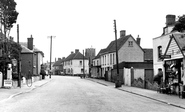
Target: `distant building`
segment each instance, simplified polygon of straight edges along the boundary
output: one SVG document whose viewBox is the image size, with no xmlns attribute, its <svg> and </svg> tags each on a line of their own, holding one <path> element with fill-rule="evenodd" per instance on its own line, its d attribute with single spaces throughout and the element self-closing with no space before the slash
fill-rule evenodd
<svg viewBox="0 0 185 112">
<path fill-rule="evenodd" d="M 89 75 L 91 78 L 91 70 L 93 62 L 92 59 L 95 58 L 96 55 L 95 48 L 88 48 L 86 49 L 85 50 L 85 58 L 86 56 L 89 60 Z"/>
<path fill-rule="evenodd" d="M 55 72 L 55 74 L 60 75 L 62 75 L 64 71 L 63 66 L 64 68 L 64 65 L 65 57 L 61 58 L 63 59 L 59 58 L 58 59 L 53 65 Z"/>
<path fill-rule="evenodd" d="M 82 54 L 80 53 L 78 49 L 76 49 L 74 53 L 73 50 L 70 55 L 67 57 L 66 58 L 64 62 L 64 70 L 65 74 L 70 75 L 76 75 L 83 74 L 84 71 L 85 74 L 89 74 L 89 59 Z M 84 70 L 83 68 L 84 66 Z"/>
</svg>

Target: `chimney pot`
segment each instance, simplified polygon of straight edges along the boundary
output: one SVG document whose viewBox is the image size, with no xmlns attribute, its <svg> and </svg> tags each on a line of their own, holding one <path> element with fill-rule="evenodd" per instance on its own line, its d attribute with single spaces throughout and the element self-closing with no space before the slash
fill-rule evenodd
<svg viewBox="0 0 185 112">
<path fill-rule="evenodd" d="M 139 34 L 136 40 L 137 43 L 140 47 L 140 43 L 141 39 L 139 36 Z"/>
<path fill-rule="evenodd" d="M 174 15 L 169 14 L 167 15 L 166 16 L 166 26 L 174 25 L 175 23 L 176 16 Z"/>
<path fill-rule="evenodd" d="M 33 38 L 31 34 L 31 37 L 26 39 L 29 41 L 27 41 L 27 45 L 28 49 L 33 50 Z"/>
<path fill-rule="evenodd" d="M 120 33 L 120 37 L 124 37 L 126 34 L 126 30 L 121 30 Z"/>
<path fill-rule="evenodd" d="M 71 55 L 72 54 L 75 52 L 71 51 Z"/>
<path fill-rule="evenodd" d="M 79 52 L 79 49 L 75 49 L 75 53 Z"/>
</svg>

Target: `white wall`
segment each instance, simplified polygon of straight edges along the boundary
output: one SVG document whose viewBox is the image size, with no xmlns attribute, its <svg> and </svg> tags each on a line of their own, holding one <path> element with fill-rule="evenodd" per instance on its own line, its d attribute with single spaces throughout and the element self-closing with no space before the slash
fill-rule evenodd
<svg viewBox="0 0 185 112">
<path fill-rule="evenodd" d="M 119 63 L 124 61 L 127 62 L 143 62 L 144 60 L 144 52 L 142 50 L 136 43 L 133 39 L 134 38 L 129 38 L 123 46 L 119 49 L 118 54 Z M 128 41 L 133 41 L 133 47 L 128 47 Z"/>
<path fill-rule="evenodd" d="M 154 67 L 153 65 L 154 69 L 154 75 L 156 75 L 158 71 L 158 68 L 162 68 L 164 72 L 163 61 L 161 60 L 159 60 L 158 53 L 158 46 L 162 46 L 162 54 L 164 54 L 166 50 L 167 46 L 169 42 L 171 33 L 169 33 L 169 34 L 155 38 L 153 40 L 153 63 Z"/>
</svg>

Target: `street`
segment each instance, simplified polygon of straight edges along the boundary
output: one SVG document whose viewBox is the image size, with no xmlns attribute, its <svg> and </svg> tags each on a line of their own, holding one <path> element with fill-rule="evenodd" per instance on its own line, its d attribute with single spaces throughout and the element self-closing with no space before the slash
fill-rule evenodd
<svg viewBox="0 0 185 112">
<path fill-rule="evenodd" d="M 91 81 L 86 79 L 81 79 L 80 77 L 60 76 L 52 76 L 53 80 L 45 85 L 35 89 L 31 92 L 19 95 L 8 100 L 0 103 L 0 112 L 184 112 L 185 110 L 156 101 L 149 99 L 136 95 L 116 89 L 112 86 L 105 86 Z"/>
</svg>

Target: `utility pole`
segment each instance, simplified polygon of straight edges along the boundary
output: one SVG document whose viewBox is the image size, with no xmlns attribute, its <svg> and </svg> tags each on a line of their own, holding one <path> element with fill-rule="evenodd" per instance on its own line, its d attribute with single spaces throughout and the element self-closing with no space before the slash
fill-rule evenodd
<svg viewBox="0 0 185 112">
<path fill-rule="evenodd" d="M 50 74 L 49 78 L 51 78 L 51 66 L 52 54 L 52 39 L 56 37 L 54 36 L 49 36 L 50 40 Z"/>
<path fill-rule="evenodd" d="M 84 55 L 84 49 L 83 52 L 83 75 L 85 79 L 85 68 Z"/>
<path fill-rule="evenodd" d="M 114 26 L 115 32 L 115 36 L 116 50 L 116 62 L 117 74 L 116 78 L 115 85 L 116 88 L 121 87 L 121 83 L 119 77 L 120 79 L 119 74 L 119 67 L 118 58 L 118 54 L 117 41 L 117 33 L 116 24 L 116 20 L 114 20 Z"/>
<path fill-rule="evenodd" d="M 19 51 L 17 63 L 17 67 L 18 79 L 18 87 L 21 87 L 21 82 L 20 69 L 20 53 Z M 19 24 L 17 24 L 17 42 L 19 45 Z"/>
</svg>

